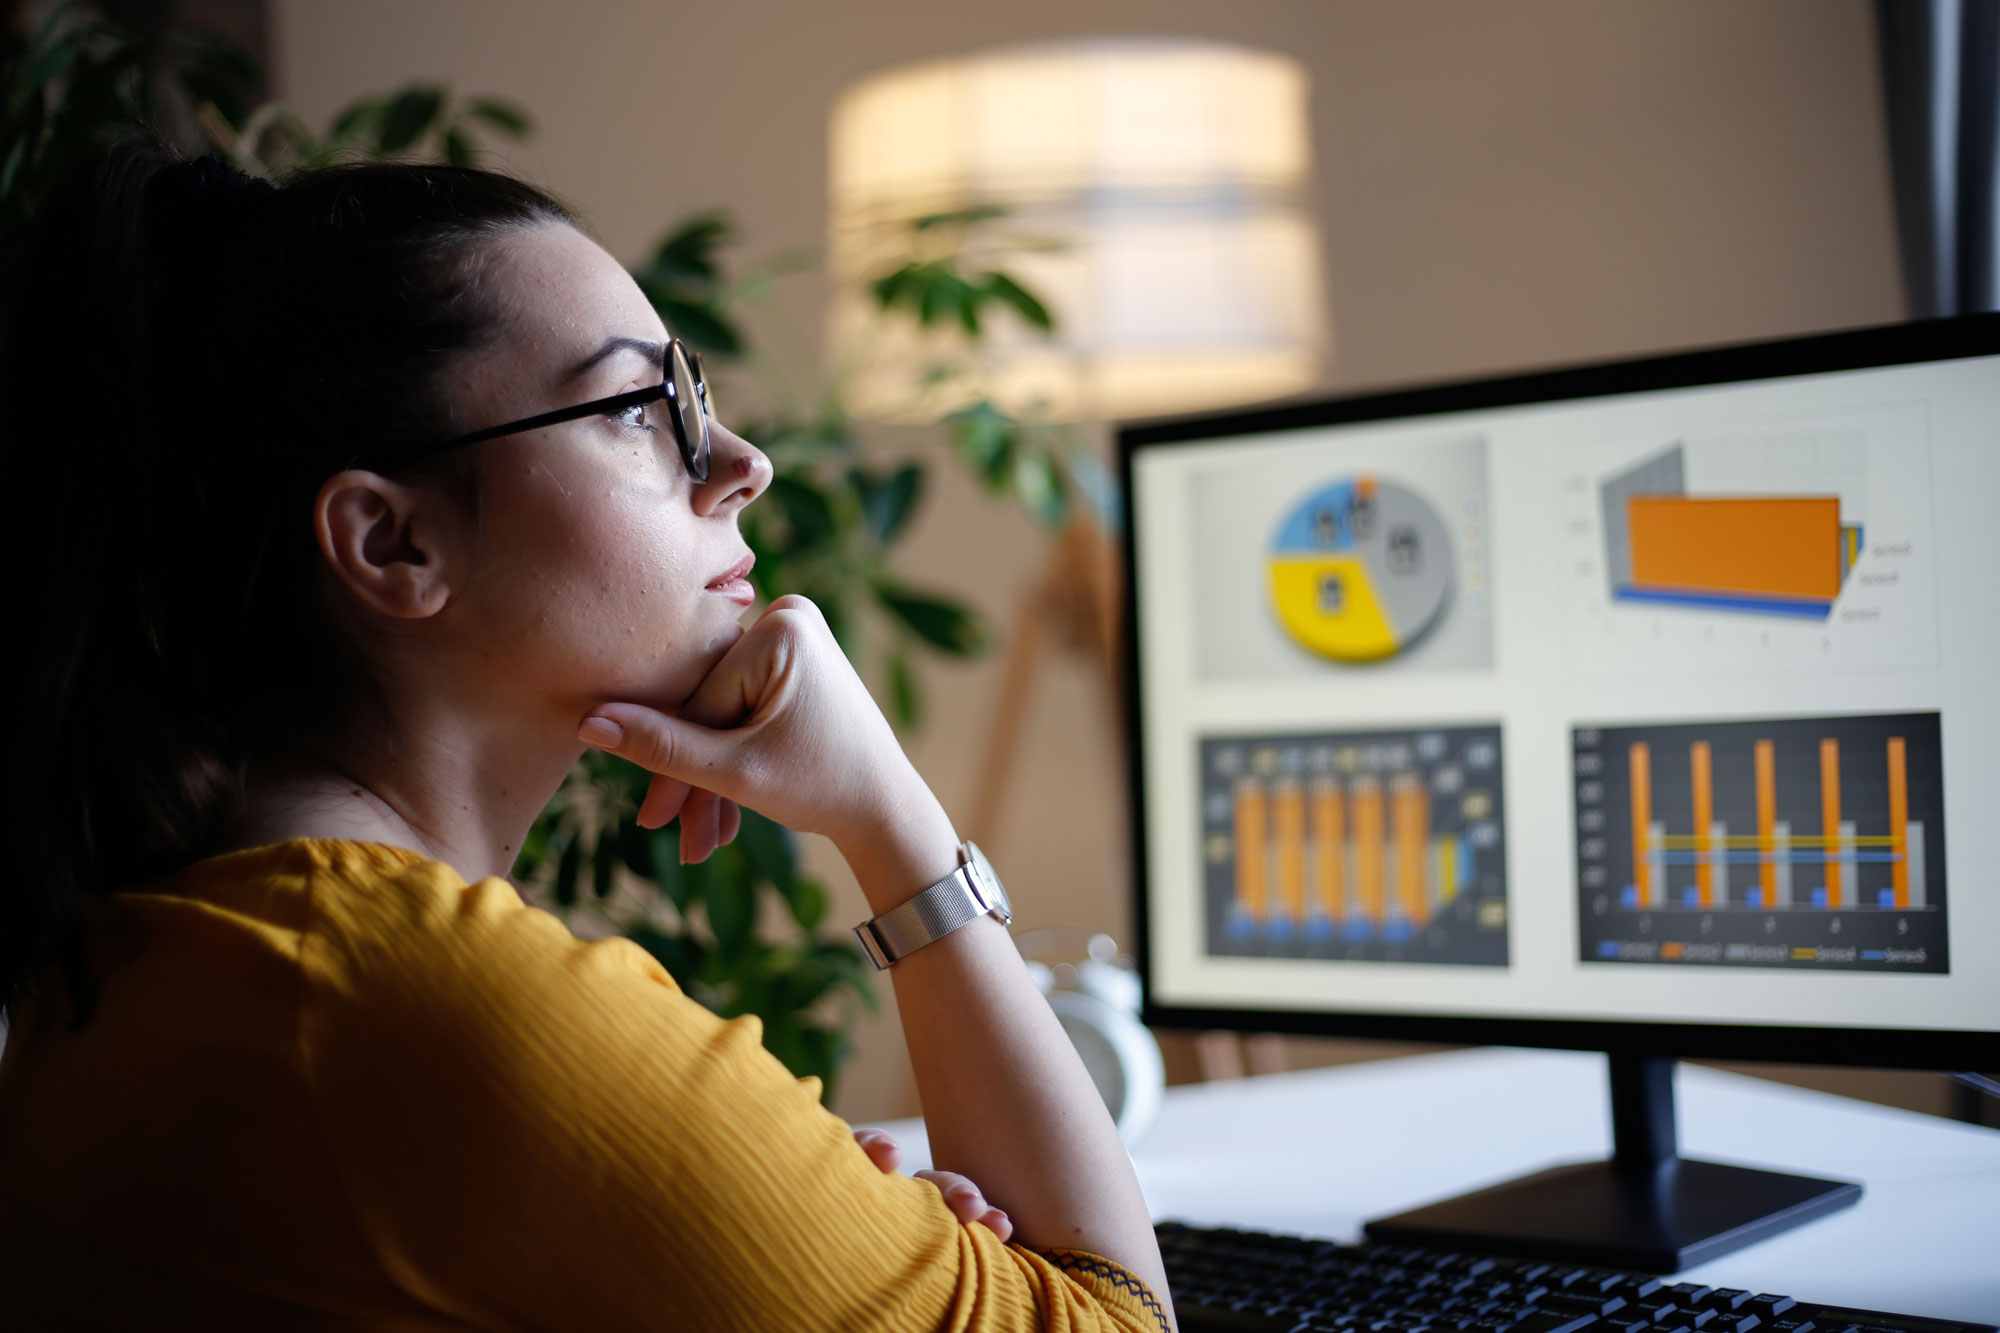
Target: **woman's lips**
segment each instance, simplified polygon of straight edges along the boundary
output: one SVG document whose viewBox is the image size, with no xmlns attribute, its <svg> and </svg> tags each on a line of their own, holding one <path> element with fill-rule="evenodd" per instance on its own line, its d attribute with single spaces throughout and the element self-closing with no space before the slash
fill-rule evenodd
<svg viewBox="0 0 2000 1333">
<path fill-rule="evenodd" d="M 755 599 L 756 593 L 746 577 L 755 564 L 755 556 L 747 553 L 742 559 L 707 584 L 705 589 L 745 606 L 750 605 Z"/>
</svg>

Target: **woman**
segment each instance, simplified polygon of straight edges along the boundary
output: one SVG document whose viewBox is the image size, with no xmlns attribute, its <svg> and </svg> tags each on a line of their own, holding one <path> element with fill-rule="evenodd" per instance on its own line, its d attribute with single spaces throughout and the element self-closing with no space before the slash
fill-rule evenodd
<svg viewBox="0 0 2000 1333">
<path fill-rule="evenodd" d="M 480 1328 L 1172 1328 L 1148 1215 L 1111 1122 L 998 922 L 983 916 L 898 960 L 891 969 L 936 1160 L 956 1173 L 921 1182 L 893 1173 L 893 1145 L 858 1140 L 760 1048 L 755 1020 L 718 1021 L 627 941 L 579 942 L 504 881 L 523 834 L 587 743 L 653 770 L 643 823 L 681 816 L 683 857 L 699 861 L 734 833 L 736 802 L 835 841 L 879 914 L 953 872 L 960 841 L 808 602 L 784 597 L 743 629 L 749 560 L 736 519 L 770 481 L 768 460 L 713 419 L 695 371 L 628 276 L 547 196 L 496 174 L 397 164 L 306 173 L 278 190 L 142 142 L 118 147 L 48 218 L 5 352 L 17 492 L 41 512 L 8 525 L 41 660 L 19 717 L 21 858 L 0 899 L 0 988 L 13 1018 L 0 1070 L 0 1298 L 31 1327 Z"/>
</svg>

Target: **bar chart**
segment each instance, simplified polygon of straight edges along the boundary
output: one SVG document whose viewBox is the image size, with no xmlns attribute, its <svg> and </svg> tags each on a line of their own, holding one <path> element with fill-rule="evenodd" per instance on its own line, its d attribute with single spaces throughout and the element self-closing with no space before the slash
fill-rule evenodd
<svg viewBox="0 0 2000 1333">
<path fill-rule="evenodd" d="M 1505 966 L 1508 959 L 1499 727 L 1481 726 L 1304 735 L 1206 738 L 1200 742 L 1202 830 L 1208 949 L 1210 955 Z"/>
<path fill-rule="evenodd" d="M 1937 713 L 1585 728 L 1572 730 L 1582 960 L 1947 973 L 1948 969 L 1941 748 Z"/>
</svg>

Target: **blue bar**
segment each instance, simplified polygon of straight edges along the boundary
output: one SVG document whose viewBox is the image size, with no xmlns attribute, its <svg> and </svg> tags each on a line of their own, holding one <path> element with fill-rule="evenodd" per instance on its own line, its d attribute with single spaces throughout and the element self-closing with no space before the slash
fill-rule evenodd
<svg viewBox="0 0 2000 1333">
<path fill-rule="evenodd" d="M 1699 891 L 1697 887 L 1689 887 L 1683 890 L 1683 906 L 1691 909 L 1699 907 Z"/>
<path fill-rule="evenodd" d="M 1761 888 L 1752 888 L 1747 891 L 1745 897 L 1746 906 L 1754 910 L 1761 909 L 1763 905 Z"/>
<path fill-rule="evenodd" d="M 1638 906 L 1638 893 L 1636 885 L 1626 885 L 1621 892 L 1621 905 L 1628 910 L 1636 910 Z"/>
<path fill-rule="evenodd" d="M 1334 923 L 1323 915 L 1309 915 L 1304 931 L 1305 939 L 1316 941 L 1331 941 L 1335 935 Z"/>
<path fill-rule="evenodd" d="M 1894 896 L 1893 889 L 1878 890 L 1878 907 L 1886 909 L 1894 907 Z"/>
<path fill-rule="evenodd" d="M 1734 596 L 1728 594 L 1684 592 L 1627 585 L 1613 589 L 1613 600 L 1666 604 L 1693 608 L 1791 616 L 1824 621 L 1830 614 L 1833 601 L 1820 599 Z"/>
<path fill-rule="evenodd" d="M 1364 917 L 1350 918 L 1341 935 L 1347 942 L 1354 943 L 1366 942 L 1372 938 L 1373 932 L 1370 922 Z"/>
<path fill-rule="evenodd" d="M 1810 897 L 1811 907 L 1824 909 L 1827 905 L 1827 890 L 1823 887 L 1816 887 L 1811 890 Z"/>
<path fill-rule="evenodd" d="M 1228 914 L 1224 932 L 1233 940 L 1247 940 L 1255 937 L 1256 931 L 1254 920 L 1239 908 L 1232 906 Z"/>
<path fill-rule="evenodd" d="M 1383 931 L 1384 941 L 1392 943 L 1406 942 L 1413 938 L 1415 932 L 1411 924 L 1406 920 L 1393 920 L 1385 924 Z"/>
<path fill-rule="evenodd" d="M 1615 958 L 1619 956 L 1621 947 L 1619 941 L 1613 940 L 1600 940 L 1598 947 L 1598 954 L 1600 958 Z"/>
</svg>

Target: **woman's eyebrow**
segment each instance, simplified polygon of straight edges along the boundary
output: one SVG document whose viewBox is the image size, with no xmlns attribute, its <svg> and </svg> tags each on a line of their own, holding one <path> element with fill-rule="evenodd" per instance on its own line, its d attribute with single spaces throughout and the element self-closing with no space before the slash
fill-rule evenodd
<svg viewBox="0 0 2000 1333">
<path fill-rule="evenodd" d="M 664 365 L 666 348 L 664 344 L 643 339 L 628 337 L 613 337 L 583 361 L 566 372 L 563 377 L 564 382 L 572 381 L 580 377 L 609 357 L 620 352 L 635 352 L 644 356 L 653 365 Z"/>
</svg>

